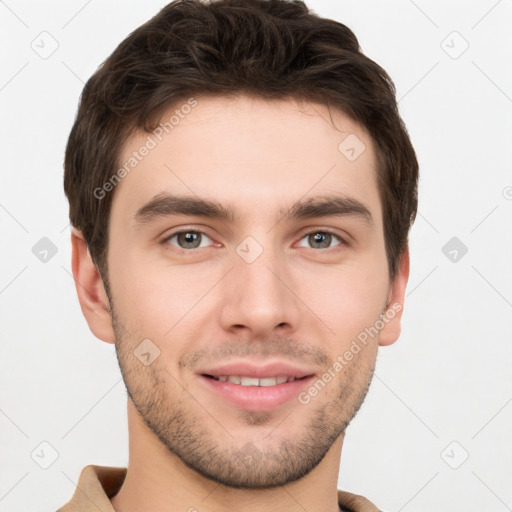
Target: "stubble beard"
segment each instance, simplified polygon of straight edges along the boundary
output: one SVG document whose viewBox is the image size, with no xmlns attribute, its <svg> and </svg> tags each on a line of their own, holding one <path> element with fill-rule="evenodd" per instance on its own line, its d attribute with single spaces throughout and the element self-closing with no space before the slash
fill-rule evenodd
<svg viewBox="0 0 512 512">
<path fill-rule="evenodd" d="M 355 362 L 346 367 L 329 386 L 336 385 L 338 389 L 333 400 L 326 402 L 321 393 L 305 406 L 298 401 L 293 411 L 280 422 L 272 423 L 274 416 L 272 412 L 241 411 L 236 421 L 247 426 L 247 441 L 235 439 L 222 423 L 223 418 L 193 397 L 171 373 L 156 360 L 149 366 L 142 365 L 133 352 L 137 344 L 126 332 L 117 318 L 111 300 L 111 312 L 117 358 L 128 396 L 144 422 L 166 448 L 186 465 L 207 479 L 227 487 L 245 489 L 266 489 L 280 486 L 296 481 L 308 474 L 320 463 L 336 440 L 342 435 L 362 404 L 367 393 L 374 373 L 375 357 L 371 354 L 359 365 Z M 294 439 L 290 439 L 285 425 L 292 423 L 295 433 L 297 420 L 305 424 Z M 268 424 L 267 434 L 261 435 L 261 427 Z M 308 419 L 304 420 L 306 410 Z"/>
</svg>

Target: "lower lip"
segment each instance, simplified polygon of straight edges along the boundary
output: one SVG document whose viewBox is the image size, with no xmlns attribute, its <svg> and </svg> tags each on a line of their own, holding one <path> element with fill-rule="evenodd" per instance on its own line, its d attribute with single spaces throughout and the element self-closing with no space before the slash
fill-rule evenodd
<svg viewBox="0 0 512 512">
<path fill-rule="evenodd" d="M 297 397 L 301 391 L 308 387 L 314 378 L 314 376 L 310 376 L 305 378 L 271 386 L 245 386 L 231 383 L 227 381 L 223 382 L 201 375 L 200 380 L 212 391 L 238 408 L 243 410 L 259 412 L 271 410 L 276 408 Z"/>
</svg>

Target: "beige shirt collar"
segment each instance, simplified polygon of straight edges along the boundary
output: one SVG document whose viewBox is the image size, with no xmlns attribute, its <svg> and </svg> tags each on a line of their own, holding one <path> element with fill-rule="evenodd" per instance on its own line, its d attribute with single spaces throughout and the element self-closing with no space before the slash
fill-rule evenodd
<svg viewBox="0 0 512 512">
<path fill-rule="evenodd" d="M 62 507 L 56 512 L 115 512 L 110 500 L 119 490 L 126 476 L 127 468 L 89 465 L 82 469 L 77 487 L 70 501 Z M 379 509 L 368 500 L 361 496 L 338 490 L 338 500 L 341 510 L 348 512 L 379 512 Z"/>
</svg>

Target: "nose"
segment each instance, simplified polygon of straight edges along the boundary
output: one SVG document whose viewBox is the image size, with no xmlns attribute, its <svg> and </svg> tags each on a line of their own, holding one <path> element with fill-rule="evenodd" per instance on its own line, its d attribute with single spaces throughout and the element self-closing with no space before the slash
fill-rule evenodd
<svg viewBox="0 0 512 512">
<path fill-rule="evenodd" d="M 235 254 L 233 259 L 234 267 L 227 278 L 223 283 L 222 300 L 220 311 L 220 321 L 224 329 L 238 335 L 244 335 L 252 339 L 258 338 L 265 339 L 274 334 L 287 335 L 297 330 L 301 313 L 300 306 L 300 300 L 294 290 L 297 286 L 294 282 L 294 277 L 282 255 L 277 255 L 270 249 L 266 249 L 252 263 Z"/>
</svg>

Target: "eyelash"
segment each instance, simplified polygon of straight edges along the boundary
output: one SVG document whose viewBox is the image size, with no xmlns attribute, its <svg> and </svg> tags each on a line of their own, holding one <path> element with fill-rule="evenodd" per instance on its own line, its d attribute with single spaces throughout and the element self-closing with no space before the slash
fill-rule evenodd
<svg viewBox="0 0 512 512">
<path fill-rule="evenodd" d="M 308 232 L 304 233 L 300 239 L 301 240 L 311 235 L 320 233 L 323 234 L 328 234 L 338 239 L 339 243 L 331 247 L 320 249 L 308 248 L 317 252 L 322 251 L 328 251 L 340 246 L 345 246 L 349 244 L 338 234 L 328 229 L 316 229 Z M 172 245 L 168 242 L 178 235 L 185 233 L 195 233 L 203 235 L 207 237 L 212 240 L 207 233 L 203 231 L 195 229 L 186 229 L 178 231 L 172 233 L 163 240 L 162 241 L 162 245 Z M 173 249 L 183 253 L 192 253 L 208 247 L 201 247 L 190 249 L 184 249 L 173 244 L 173 248 Z"/>
</svg>

